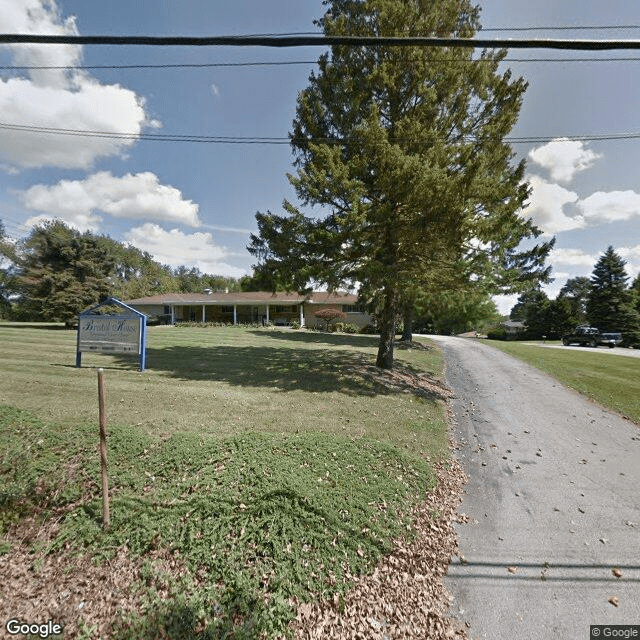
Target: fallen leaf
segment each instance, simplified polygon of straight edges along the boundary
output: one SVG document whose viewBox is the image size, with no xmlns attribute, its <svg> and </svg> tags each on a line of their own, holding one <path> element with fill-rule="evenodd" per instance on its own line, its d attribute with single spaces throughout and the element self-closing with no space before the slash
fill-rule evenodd
<svg viewBox="0 0 640 640">
<path fill-rule="evenodd" d="M 622 571 L 617 567 L 616 567 L 612 569 L 612 573 L 616 578 L 620 578 L 622 575 Z"/>
<path fill-rule="evenodd" d="M 513 574 L 517 573 L 518 569 L 516 566 L 508 566 L 507 568 L 508 572 Z"/>
<path fill-rule="evenodd" d="M 619 603 L 619 600 L 617 596 L 610 596 L 608 600 L 609 603 L 616 607 L 618 607 Z"/>
</svg>

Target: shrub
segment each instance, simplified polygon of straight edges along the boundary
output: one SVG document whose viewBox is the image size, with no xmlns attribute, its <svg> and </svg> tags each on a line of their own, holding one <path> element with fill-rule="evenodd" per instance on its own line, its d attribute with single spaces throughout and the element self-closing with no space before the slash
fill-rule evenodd
<svg viewBox="0 0 640 640">
<path fill-rule="evenodd" d="M 329 330 L 329 325 L 333 323 L 339 319 L 343 320 L 347 318 L 347 314 L 341 310 L 337 308 L 333 307 L 328 307 L 315 311 L 313 315 L 317 318 L 325 322 L 325 330 Z"/>
<path fill-rule="evenodd" d="M 489 330 L 487 333 L 487 338 L 493 340 L 507 340 L 507 333 L 505 329 L 500 327 Z"/>
</svg>

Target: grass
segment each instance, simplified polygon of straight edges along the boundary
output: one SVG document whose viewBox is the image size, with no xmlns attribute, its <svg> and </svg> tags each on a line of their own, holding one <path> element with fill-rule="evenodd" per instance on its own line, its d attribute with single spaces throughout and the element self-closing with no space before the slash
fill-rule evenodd
<svg viewBox="0 0 640 640">
<path fill-rule="evenodd" d="M 617 412 L 635 422 L 640 424 L 640 359 L 603 353 L 566 349 L 551 349 L 536 345 L 518 342 L 489 341 L 489 344 L 547 373 L 568 387 L 575 390 L 601 405 Z"/>
<path fill-rule="evenodd" d="M 137 586 L 147 612 L 120 620 L 112 637 L 250 638 L 283 633 L 297 603 L 345 591 L 355 575 L 367 572 L 399 536 L 412 537 L 408 511 L 435 483 L 432 461 L 448 456 L 448 430 L 443 406 L 436 394 L 390 389 L 372 369 L 377 341 L 374 337 L 231 327 L 210 329 L 153 328 L 149 333 L 148 370 L 140 373 L 133 359 L 84 354 L 82 369 L 75 368 L 75 332 L 0 323 L 0 337 L 5 351 L 0 374 L 0 531 L 13 532 L 35 513 L 42 523 L 53 515 L 61 519 L 60 529 L 45 551 L 69 554 L 90 551 L 99 562 L 125 546 L 133 558 L 146 558 L 159 549 L 179 559 L 187 573 L 161 576 L 150 559 Z M 102 531 L 99 461 L 97 453 L 97 387 L 95 365 L 106 369 L 112 526 Z M 439 350 L 399 350 L 396 358 L 405 371 L 439 378 L 443 368 Z M 5 534 L 4 553 L 12 537 Z"/>
</svg>

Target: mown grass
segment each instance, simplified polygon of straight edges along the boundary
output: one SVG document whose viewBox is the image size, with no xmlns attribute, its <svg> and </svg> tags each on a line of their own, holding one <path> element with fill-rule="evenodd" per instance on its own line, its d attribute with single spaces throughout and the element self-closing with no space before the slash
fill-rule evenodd
<svg viewBox="0 0 640 640">
<path fill-rule="evenodd" d="M 283 633 L 296 603 L 344 591 L 353 575 L 368 571 L 400 535 L 411 537 L 410 509 L 435 483 L 431 461 L 448 456 L 446 417 L 436 394 L 391 390 L 367 368 L 374 362 L 376 340 L 370 337 L 274 330 L 157 328 L 149 333 L 148 371 L 138 373 L 135 360 L 85 354 L 82 369 L 75 369 L 75 333 L 0 323 L 0 336 L 6 355 L 0 364 L 0 527 L 7 533 L 20 526 L 26 516 L 62 518 L 60 530 L 46 551 L 92 552 L 99 561 L 125 546 L 133 558 L 144 558 L 159 549 L 178 558 L 188 571 L 183 576 L 160 575 L 150 560 L 137 587 L 148 612 L 119 621 L 113 637 L 250 638 Z M 97 453 L 97 390 L 95 365 L 106 369 L 112 526 L 102 531 L 99 460 Z M 443 368 L 440 352 L 433 350 L 398 350 L 397 359 L 404 368 L 438 378 Z"/>
<path fill-rule="evenodd" d="M 489 341 L 488 344 L 524 361 L 547 373 L 567 386 L 584 395 L 603 406 L 613 410 L 640 424 L 640 359 L 603 353 L 566 349 L 552 349 L 526 343 Z"/>
</svg>

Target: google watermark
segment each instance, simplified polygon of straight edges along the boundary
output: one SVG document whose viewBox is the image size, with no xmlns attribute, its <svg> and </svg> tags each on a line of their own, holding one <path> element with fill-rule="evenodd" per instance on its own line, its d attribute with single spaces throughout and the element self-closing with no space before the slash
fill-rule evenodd
<svg viewBox="0 0 640 640">
<path fill-rule="evenodd" d="M 628 640 L 629 639 L 636 639 L 640 640 L 640 625 L 590 625 L 590 639 L 598 639 L 596 640 L 611 638 Z"/>
<path fill-rule="evenodd" d="M 21 635 L 28 636 L 26 635 L 38 636 L 44 639 L 59 635 L 63 632 L 63 625 L 50 620 L 44 623 L 30 623 L 22 621 L 18 619 L 10 619 L 5 626 L 8 633 L 13 636 Z"/>
</svg>

